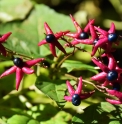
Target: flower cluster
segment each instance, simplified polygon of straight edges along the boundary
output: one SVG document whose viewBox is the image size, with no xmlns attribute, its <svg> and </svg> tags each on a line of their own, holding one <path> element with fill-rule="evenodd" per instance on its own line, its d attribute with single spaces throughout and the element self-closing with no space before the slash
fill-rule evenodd
<svg viewBox="0 0 122 124">
<path fill-rule="evenodd" d="M 118 66 L 116 61 L 112 55 L 113 54 L 108 53 L 110 54 L 103 53 L 105 54 L 101 55 L 102 57 L 107 56 L 108 58 L 108 66 L 107 66 L 100 61 L 95 58 L 92 58 L 92 61 L 104 72 L 101 72 L 98 74 L 92 77 L 91 78 L 91 79 L 99 82 L 99 83 L 103 83 L 100 85 L 104 86 L 108 86 L 108 85 L 112 86 L 112 90 L 106 89 L 108 90 L 106 90 L 108 94 L 112 95 L 118 98 L 120 100 L 112 100 L 107 98 L 106 100 L 110 103 L 113 104 L 122 104 L 122 92 L 120 92 L 122 79 L 121 73 L 122 75 L 122 69 Z"/>
<path fill-rule="evenodd" d="M 76 29 L 76 32 L 70 32 L 69 30 L 65 31 L 61 31 L 57 33 L 54 33 L 46 22 L 45 21 L 44 26 L 46 33 L 46 37 L 38 43 L 38 46 L 45 45 L 43 44 L 48 44 L 51 52 L 54 57 L 57 57 L 56 51 L 56 47 L 66 55 L 67 55 L 67 51 L 66 50 L 61 44 L 58 39 L 64 39 L 64 35 L 67 38 L 71 37 L 72 41 L 70 42 L 65 39 L 64 41 L 66 42 L 65 47 L 72 47 L 70 46 L 76 47 L 77 44 L 81 44 L 92 45 L 92 50 L 91 54 L 93 63 L 97 66 L 103 71 L 96 75 L 91 77 L 92 81 L 97 81 L 101 87 L 113 86 L 112 87 L 112 89 L 105 89 L 108 94 L 116 96 L 119 100 L 112 100 L 107 98 L 106 100 L 111 103 L 114 104 L 122 104 L 122 94 L 120 90 L 121 82 L 122 82 L 122 78 L 121 73 L 122 75 L 122 69 L 118 66 L 116 61 L 112 54 L 113 50 L 114 51 L 112 47 L 113 43 L 117 45 L 119 44 L 119 40 L 118 42 L 119 36 L 116 32 L 114 23 L 111 23 L 110 30 L 106 31 L 94 25 L 95 21 L 96 20 L 89 20 L 88 24 L 86 25 L 84 29 L 82 29 L 75 19 L 74 19 L 72 15 L 70 15 L 72 21 Z M 10 74 L 16 72 L 16 89 L 18 90 L 21 81 L 24 73 L 29 74 L 34 73 L 34 70 L 30 69 L 32 66 L 44 60 L 44 58 L 40 58 L 24 62 L 21 58 L 14 58 L 13 62 L 14 66 L 9 69 L 2 74 L 1 74 L 0 78 L 1 78 Z M 64 96 L 65 101 L 71 101 L 73 105 L 77 106 L 80 105 L 81 101 L 82 100 L 87 98 L 91 96 L 94 92 L 95 91 L 92 91 L 88 93 L 83 93 L 82 90 L 82 77 L 80 77 L 79 80 L 78 86 L 76 90 L 77 91 L 75 91 L 68 80 L 66 83 L 70 96 Z M 94 56 L 99 48 L 104 50 L 104 54 L 100 55 L 100 60 L 98 59 Z M 0 43 L 3 43 L 11 34 L 11 32 L 8 33 L 3 35 L 0 39 Z M 6 55 L 6 51 L 2 44 L 0 44 L 0 51 L 5 57 Z M 103 58 L 101 57 L 107 57 L 108 59 L 108 63 L 107 65 L 102 62 L 104 61 L 99 61 Z"/>
<path fill-rule="evenodd" d="M 44 44 L 47 44 L 48 42 L 51 51 L 53 55 L 53 56 L 57 57 L 55 47 L 56 47 L 60 50 L 65 54 L 66 54 L 66 52 L 64 48 L 62 46 L 58 41 L 59 37 L 60 38 L 69 32 L 69 31 L 60 32 L 55 34 L 53 32 L 50 28 L 46 22 L 45 21 L 44 25 L 46 32 L 46 38 L 38 43 L 38 46 L 40 46 Z"/>
<path fill-rule="evenodd" d="M 31 60 L 24 62 L 23 61 L 21 58 L 14 58 L 13 60 L 14 66 L 7 70 L 2 74 L 1 74 L 0 78 L 1 78 L 8 75 L 13 73 L 16 72 L 16 90 L 18 90 L 20 83 L 23 77 L 23 75 L 24 73 L 29 74 L 35 73 L 33 72 L 35 71 L 29 68 L 36 64 L 44 60 L 44 58 L 40 58 Z"/>
<path fill-rule="evenodd" d="M 79 78 L 78 86 L 75 92 L 75 90 L 74 90 L 69 81 L 66 81 L 67 86 L 70 96 L 64 96 L 64 99 L 67 101 L 72 101 L 72 104 L 76 106 L 80 105 L 81 101 L 81 100 L 89 98 L 94 92 L 95 91 L 87 92 L 89 93 L 84 93 L 80 92 L 82 91 L 82 77 Z"/>
</svg>

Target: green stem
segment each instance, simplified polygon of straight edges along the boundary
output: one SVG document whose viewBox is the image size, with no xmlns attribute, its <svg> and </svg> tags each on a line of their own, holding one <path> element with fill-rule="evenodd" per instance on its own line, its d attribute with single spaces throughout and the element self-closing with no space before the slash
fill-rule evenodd
<svg viewBox="0 0 122 124">
<path fill-rule="evenodd" d="M 55 62 L 51 65 L 51 68 L 55 68 L 59 59 L 60 59 L 60 57 L 62 54 L 62 52 L 59 52 L 58 57 L 54 57 L 53 61 Z"/>
<path fill-rule="evenodd" d="M 14 55 L 18 55 L 25 58 L 26 59 L 30 59 L 28 60 L 33 59 L 33 57 L 29 57 L 25 55 L 24 55 L 14 52 L 11 50 L 7 48 L 5 48 L 7 52 L 12 53 Z"/>
<path fill-rule="evenodd" d="M 52 64 L 51 67 L 51 68 L 55 68 L 56 66 L 56 64 L 58 68 L 61 66 L 64 61 L 72 55 L 78 50 L 80 50 L 80 51 L 89 53 L 91 56 L 91 53 L 90 53 L 84 49 L 81 48 L 71 44 L 69 41 L 66 41 L 68 40 L 63 37 L 60 38 L 65 41 L 65 42 L 69 44 L 69 47 L 73 48 L 71 47 L 75 48 L 74 49 L 72 53 L 70 53 L 59 62 L 58 65 L 57 64 L 57 63 L 60 58 L 60 57 L 62 54 L 62 52 L 60 52 L 57 58 L 54 58 L 54 62 L 56 62 Z M 67 46 L 63 47 L 66 48 L 66 47 Z M 75 49 L 76 49 L 76 50 L 75 51 Z"/>
<path fill-rule="evenodd" d="M 73 54 L 71 53 L 69 54 L 65 57 L 58 63 L 57 68 L 59 68 L 65 60 L 71 56 Z"/>
<path fill-rule="evenodd" d="M 82 81 L 86 83 L 91 85 L 99 91 L 102 92 L 106 92 L 103 90 L 99 89 L 99 87 L 98 87 L 93 83 L 89 81 L 82 79 Z M 69 74 L 65 74 L 65 76 L 73 79 L 76 81 L 78 81 L 78 78 L 74 76 Z"/>
<path fill-rule="evenodd" d="M 98 85 L 96 85 L 89 81 L 82 79 L 82 81 L 86 83 L 91 85 L 99 91 L 105 94 L 105 95 L 113 98 L 113 96 L 105 92 L 105 91 L 107 88 L 102 86 L 102 87 Z M 78 78 L 74 76 L 69 74 L 65 74 L 65 76 L 75 80 L 76 81 L 78 81 Z"/>
<path fill-rule="evenodd" d="M 86 52 L 90 54 L 91 56 L 91 53 L 87 51 L 86 50 L 81 48 L 82 47 L 78 47 L 74 45 L 72 45 L 68 40 L 67 42 L 67 38 L 66 40 L 63 36 L 61 39 L 65 41 L 65 42 L 69 44 L 69 47 L 72 48 L 73 47 L 75 51 L 76 48 L 81 51 L 84 52 Z"/>
</svg>

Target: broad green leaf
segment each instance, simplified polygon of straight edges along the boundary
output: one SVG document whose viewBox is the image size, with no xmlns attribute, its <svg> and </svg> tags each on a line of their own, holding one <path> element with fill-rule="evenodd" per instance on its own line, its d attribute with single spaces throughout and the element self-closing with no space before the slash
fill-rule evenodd
<svg viewBox="0 0 122 124">
<path fill-rule="evenodd" d="M 32 8 L 33 7 L 32 2 L 29 1 L 31 0 L 1 0 L 0 3 L 0 19 L 2 22 L 6 22 L 14 20 L 18 20 L 22 19 L 21 20 L 25 18 L 28 14 Z"/>
<path fill-rule="evenodd" d="M 31 114 L 30 115 L 34 118 L 39 121 L 45 121 L 49 120 L 49 119 L 54 117 L 58 112 L 59 110 L 57 108 L 50 104 L 42 104 L 34 106 L 28 111 L 31 111 Z M 43 99 L 42 100 L 43 102 Z"/>
<path fill-rule="evenodd" d="M 32 119 L 26 124 L 41 124 L 39 122 L 33 119 Z"/>
<path fill-rule="evenodd" d="M 64 122 L 62 118 L 57 119 L 53 120 L 55 119 L 51 119 L 45 122 L 41 122 L 41 124 L 67 124 L 67 122 Z"/>
<path fill-rule="evenodd" d="M 45 22 L 47 22 L 53 31 L 54 33 L 67 30 L 74 30 L 74 27 L 70 18 L 69 17 L 62 14 L 56 13 L 55 11 L 44 5 L 38 5 L 36 4 L 28 17 L 24 21 L 20 22 L 16 21 L 4 24 L 1 24 L 0 27 L 0 34 L 3 34 L 11 31 L 12 33 L 10 37 L 8 39 L 3 45 L 13 51 L 30 57 L 38 57 L 45 56 L 51 54 L 50 50 L 48 45 L 43 45 L 39 47 L 37 44 L 39 43 L 39 41 L 43 40 L 45 37 L 44 32 L 45 34 L 44 23 Z"/>
<path fill-rule="evenodd" d="M 101 107 L 104 111 L 108 112 L 112 112 L 113 111 L 117 109 L 114 107 L 115 106 L 107 102 L 101 102 Z"/>
<path fill-rule="evenodd" d="M 41 105 L 34 106 L 28 111 L 32 111 L 30 113 L 30 115 L 38 121 L 42 123 L 40 124 L 68 124 L 65 122 L 69 122 L 70 121 L 72 116 L 67 112 L 61 110 L 57 107 L 54 106 L 50 104 L 39 104 Z M 42 100 L 43 102 L 43 99 Z"/>
<path fill-rule="evenodd" d="M 63 107 L 65 104 L 64 96 L 65 94 L 64 89 L 66 89 L 64 82 L 66 81 L 58 80 L 51 80 L 47 78 L 48 79 L 45 78 L 44 80 L 44 76 L 39 76 L 36 81 L 36 87 L 45 94 L 52 99 L 61 107 Z"/>
<path fill-rule="evenodd" d="M 6 123 L 11 124 L 39 124 L 39 122 L 37 122 L 37 121 L 30 118 L 26 116 L 22 115 L 14 115 L 6 121 L 8 122 Z"/>
<path fill-rule="evenodd" d="M 94 70 L 96 69 L 92 66 L 86 64 L 82 62 L 73 60 L 65 60 L 63 64 L 61 66 L 62 68 L 66 68 L 68 72 L 70 72 L 74 70 L 87 70 L 92 72 L 97 73 L 97 70 Z"/>
<path fill-rule="evenodd" d="M 8 119 L 7 122 L 9 124 L 27 124 L 28 120 L 29 122 L 29 117 L 27 117 L 23 115 L 14 115 Z"/>
<path fill-rule="evenodd" d="M 0 118 L 0 124 L 7 124 L 5 120 L 4 122 L 4 120 Z"/>
<path fill-rule="evenodd" d="M 9 106 L 5 107 L 7 106 L 0 106 L 0 118 L 3 117 L 9 118 L 10 117 L 15 114 L 18 114 L 23 112 L 21 111 L 20 113 L 20 110 L 14 110 L 16 109 L 12 110 L 13 109 L 9 107 L 11 106 L 7 107 Z"/>
<path fill-rule="evenodd" d="M 112 121 L 108 124 L 121 124 L 120 121 Z"/>
<path fill-rule="evenodd" d="M 70 114 L 64 111 L 59 111 L 55 116 L 50 119 L 49 119 L 46 121 L 42 121 L 41 124 L 68 124 L 69 121 L 70 123 L 71 115 Z"/>
<path fill-rule="evenodd" d="M 118 112 L 117 111 L 116 107 L 106 102 L 101 102 L 100 104 L 96 104 L 95 106 L 95 104 L 90 106 L 85 109 L 84 108 L 84 113 L 80 114 L 76 114 L 72 119 L 72 123 L 75 124 L 93 124 L 91 123 L 95 124 L 93 123 L 100 124 L 107 124 L 113 120 L 120 122 L 118 121 L 121 120 L 121 116 L 117 115 L 120 113 Z"/>
</svg>

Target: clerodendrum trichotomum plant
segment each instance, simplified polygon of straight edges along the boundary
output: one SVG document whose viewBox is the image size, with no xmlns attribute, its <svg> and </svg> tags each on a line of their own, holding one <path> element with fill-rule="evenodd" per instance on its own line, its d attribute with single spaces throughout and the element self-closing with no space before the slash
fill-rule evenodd
<svg viewBox="0 0 122 124">
<path fill-rule="evenodd" d="M 68 57 L 70 54 L 70 56 L 74 54 L 75 50 L 79 50 L 87 52 L 81 48 L 75 45 L 80 44 L 92 45 L 92 49 L 91 54 L 93 63 L 101 70 L 101 72 L 91 77 L 91 80 L 98 82 L 94 84 L 95 88 L 100 89 L 104 90 L 104 92 L 108 95 L 117 97 L 119 99 L 112 99 L 106 98 L 106 102 L 107 101 L 112 104 L 122 104 L 122 92 L 120 92 L 122 79 L 122 69 L 118 66 L 116 61 L 112 54 L 115 50 L 111 47 L 113 43 L 117 45 L 119 44 L 119 35 L 116 34 L 115 26 L 113 22 L 112 22 L 109 30 L 107 31 L 95 26 L 95 20 L 89 20 L 88 24 L 86 25 L 84 29 L 82 29 L 78 23 L 75 20 L 71 14 L 70 16 L 72 21 L 77 31 L 72 33 L 72 32 L 68 30 L 66 31 L 59 31 L 58 33 L 54 33 L 47 23 L 45 21 L 44 26 L 46 32 L 45 35 L 45 39 L 40 39 L 40 40 L 37 45 L 40 47 L 43 45 L 48 44 L 51 52 L 53 56 L 58 58 L 58 56 L 56 53 L 56 47 L 62 52 L 66 55 L 65 56 L 60 63 L 59 67 Z M 43 58 L 38 58 L 32 59 L 25 61 L 23 56 L 16 53 L 12 55 L 13 65 L 12 67 L 8 69 L 0 75 L 0 79 L 6 76 L 15 72 L 16 74 L 16 90 L 18 90 L 19 86 L 24 75 L 24 73 L 26 74 L 30 74 L 34 73 L 34 70 L 30 68 L 35 65 L 40 65 L 40 62 L 44 63 L 43 62 L 47 59 Z M 82 80 L 82 74 L 79 78 L 78 76 L 76 82 L 77 86 L 76 90 L 67 79 L 66 84 L 68 89 L 69 95 L 64 95 L 64 100 L 71 102 L 75 106 L 79 106 L 82 101 L 82 100 L 86 99 L 90 97 L 95 93 L 95 89 L 86 93 L 85 94 L 82 87 L 83 83 L 84 82 L 88 82 L 92 84 L 94 83 L 84 80 Z M 10 51 L 3 46 L 2 43 L 4 43 L 12 34 L 12 32 L 7 32 L 9 33 L 3 34 L 0 38 L 0 51 L 3 56 L 7 56 Z M 99 59 L 94 56 L 98 50 L 99 49 L 103 49 L 104 53 L 99 52 Z M 108 64 L 106 65 L 101 58 L 106 57 L 108 58 Z M 65 40 L 63 41 L 67 43 L 63 47 L 60 42 L 59 43 L 59 39 Z M 71 53 L 67 53 L 67 47 L 71 48 L 75 48 L 74 49 Z M 70 38 L 71 42 L 67 39 Z"/>
<path fill-rule="evenodd" d="M 119 65 L 113 54 L 116 50 L 112 45 L 118 46 L 120 41 L 119 41 L 121 36 L 116 33 L 115 25 L 112 21 L 109 29 L 105 30 L 100 27 L 95 25 L 95 20 L 93 19 L 89 20 L 87 24 L 82 28 L 71 14 L 70 16 L 72 24 L 76 31 L 74 32 L 66 28 L 62 31 L 55 32 L 52 26 L 48 23 L 44 21 L 44 29 L 41 39 L 40 37 L 33 43 L 31 48 L 35 53 L 33 57 L 20 53 L 13 49 L 8 47 L 6 44 L 10 44 L 11 37 L 15 34 L 12 32 L 6 32 L 0 36 L 0 58 L 11 60 L 13 61 L 11 67 L 5 69 L 4 73 L 1 70 L 0 79 L 2 80 L 7 79 L 8 74 L 12 76 L 14 72 L 15 82 L 16 82 L 15 91 L 21 93 L 22 85 L 20 84 L 26 84 L 23 80 L 26 74 L 29 75 L 34 74 L 36 78 L 35 81 L 35 86 L 46 95 L 55 101 L 60 107 L 64 106 L 66 102 L 73 107 L 77 107 L 81 105 L 82 107 L 83 102 L 88 98 L 93 98 L 95 94 L 100 93 L 104 96 L 106 103 L 110 105 L 113 104 L 122 105 L 122 94 L 121 90 L 122 80 L 122 69 Z M 76 52 L 85 53 L 91 56 L 91 62 L 92 66 L 88 64 L 83 64 L 82 62 L 73 60 L 69 61 L 68 59 L 73 57 Z M 76 68 L 84 68 L 85 65 L 88 71 L 95 72 L 96 74 L 91 73 L 86 77 L 88 77 L 86 80 L 83 74 L 79 73 L 80 71 L 78 69 L 78 74 L 74 75 L 75 72 L 68 71 Z M 44 48 L 50 53 L 46 56 L 42 56 L 40 50 Z M 49 71 L 49 75 L 44 77 L 43 73 L 40 73 L 41 68 Z M 89 47 L 89 44 L 93 50 L 89 51 L 81 46 L 85 46 L 84 45 Z M 23 43 L 23 39 L 18 42 L 24 47 L 26 43 Z M 15 47 L 18 41 L 14 38 L 15 42 L 13 43 Z M 85 88 L 90 85 L 93 88 Z M 35 51 L 34 47 L 37 47 L 36 52 Z M 79 67 L 81 63 L 83 67 Z M 27 45 L 30 46 L 31 42 Z M 63 68 L 66 67 L 67 71 Z M 19 38 L 23 38 L 23 36 Z M 73 63 L 69 62 L 73 61 Z M 21 30 L 18 31 L 21 32 Z"/>
<path fill-rule="evenodd" d="M 95 94 L 95 91 L 98 90 L 105 94 L 106 96 L 105 100 L 110 103 L 113 104 L 122 104 L 122 91 L 121 93 L 122 78 L 121 73 L 122 75 L 122 68 L 119 67 L 112 53 L 116 50 L 112 48 L 112 44 L 118 45 L 119 43 L 119 37 L 120 37 L 116 32 L 114 23 L 112 22 L 109 30 L 107 31 L 95 26 L 95 20 L 89 20 L 88 24 L 82 29 L 78 23 L 75 20 L 71 14 L 70 16 L 72 21 L 76 29 L 76 32 L 72 32 L 69 30 L 64 31 L 60 31 L 56 33 L 54 33 L 50 27 L 46 22 L 44 23 L 45 33 L 45 39 L 41 39 L 38 43 L 38 47 L 42 47 L 42 45 L 48 44 L 51 52 L 53 56 L 57 59 L 58 59 L 59 55 L 57 55 L 56 48 L 60 50 L 64 54 L 64 58 L 58 63 L 54 63 L 51 68 L 54 70 L 58 70 L 63 63 L 69 56 L 73 56 L 73 55 L 77 50 L 91 54 L 91 59 L 93 63 L 100 71 L 99 73 L 90 77 L 91 81 L 91 82 L 83 79 L 82 75 L 78 76 L 80 77 L 75 77 L 72 75 L 68 74 L 65 76 L 74 77 L 76 83 L 77 84 L 73 85 L 72 85 L 68 79 L 66 82 L 67 89 L 65 89 L 66 92 L 63 99 L 66 101 L 71 102 L 75 106 L 79 106 L 82 102 L 83 100 L 88 98 Z M 6 57 L 7 56 L 8 56 L 10 52 L 12 54 L 13 66 L 8 69 L 0 75 L 0 78 L 2 78 L 9 75 L 13 73 L 16 73 L 16 90 L 18 90 L 24 74 L 32 74 L 38 68 L 35 68 L 31 69 L 32 66 L 40 66 L 44 64 L 47 58 L 37 58 L 33 59 L 13 52 L 7 48 L 3 46 L 3 43 L 6 42 L 9 37 L 11 37 L 12 33 L 12 32 L 5 33 L 7 34 L 3 34 L 0 38 L 0 51 L 2 55 Z M 92 50 L 90 53 L 78 46 L 76 45 L 78 44 L 83 44 L 90 45 L 92 46 Z M 84 82 L 90 84 L 94 86 L 94 90 L 89 91 L 85 92 L 83 88 Z M 104 64 L 103 57 L 106 57 L 108 61 L 108 64 Z M 53 78 L 51 72 L 49 76 L 53 83 L 54 76 Z M 74 48 L 72 52 L 68 53 L 67 50 L 71 48 Z M 60 43 L 60 39 L 64 41 L 65 45 L 64 46 Z M 99 58 L 95 57 L 96 52 L 99 52 Z M 118 99 L 110 98 L 108 97 L 114 96 Z M 103 49 L 104 53 L 100 51 Z M 56 71 L 61 74 L 61 69 L 60 72 Z M 54 71 L 52 72 L 55 73 Z"/>
</svg>

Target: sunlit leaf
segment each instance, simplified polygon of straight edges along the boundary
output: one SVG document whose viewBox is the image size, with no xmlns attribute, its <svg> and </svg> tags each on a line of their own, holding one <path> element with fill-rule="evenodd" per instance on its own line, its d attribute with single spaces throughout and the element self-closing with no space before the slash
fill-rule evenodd
<svg viewBox="0 0 122 124">
<path fill-rule="evenodd" d="M 39 122 L 26 116 L 22 115 L 14 115 L 6 121 L 8 122 L 6 123 L 11 124 L 39 124 Z"/>
<path fill-rule="evenodd" d="M 0 118 L 0 124 L 7 124 L 4 120 Z"/>
<path fill-rule="evenodd" d="M 97 73 L 97 69 L 96 71 L 94 67 L 79 61 L 71 60 L 65 60 L 63 64 L 61 66 L 62 68 L 66 68 L 68 72 L 70 72 L 74 70 L 87 70 L 92 72 Z"/>
<path fill-rule="evenodd" d="M 31 57 L 38 57 L 45 56 L 51 54 L 50 50 L 48 45 L 43 45 L 39 47 L 37 43 L 45 38 L 44 32 L 45 34 L 44 26 L 44 22 L 47 22 L 53 31 L 54 33 L 66 30 L 74 29 L 72 22 L 69 17 L 62 14 L 56 13 L 55 11 L 44 5 L 35 5 L 34 9 L 31 12 L 28 18 L 21 22 L 16 22 L 16 21 L 0 25 L 0 33 L 3 34 L 11 31 L 12 33 L 11 35 L 4 45 L 6 47 L 15 52 Z"/>
<path fill-rule="evenodd" d="M 113 111 L 117 109 L 114 107 L 115 106 L 107 102 L 101 102 L 101 107 L 104 111 L 108 112 L 112 112 Z"/>
<path fill-rule="evenodd" d="M 117 124 L 121 124 L 119 123 L 120 121 L 118 120 L 121 120 L 121 114 L 120 116 L 118 109 L 119 111 L 119 105 L 117 108 L 114 106 L 106 102 L 101 102 L 100 104 L 96 104 L 95 106 L 95 104 L 90 106 L 85 109 L 84 108 L 84 113 L 80 114 L 76 114 L 72 119 L 72 123 L 75 124 L 90 124 L 94 123 L 103 124 L 109 124 L 107 123 L 111 122 L 111 124 L 115 124 L 114 122 L 118 122 Z M 118 115 L 119 113 L 119 117 Z M 116 121 L 113 121 L 114 120 Z"/>
<path fill-rule="evenodd" d="M 29 1 L 31 0 L 1 0 L 0 3 L 0 19 L 2 22 L 6 22 L 14 20 L 17 20 L 24 19 L 28 14 L 32 8 L 33 6 L 32 2 Z"/>
<path fill-rule="evenodd" d="M 120 121 L 112 121 L 108 124 L 121 124 Z"/>
<path fill-rule="evenodd" d="M 70 123 L 71 115 L 70 114 L 64 111 L 59 111 L 53 118 L 46 120 L 48 121 L 43 121 L 40 123 L 45 124 L 68 124 L 69 121 Z"/>
<path fill-rule="evenodd" d="M 36 81 L 36 87 L 46 95 L 52 99 L 61 107 L 63 107 L 65 104 L 64 96 L 65 92 L 64 89 L 65 91 L 65 86 L 64 82 L 66 81 L 56 80 L 45 79 L 47 78 L 44 79 L 44 77 L 39 76 Z"/>
</svg>

